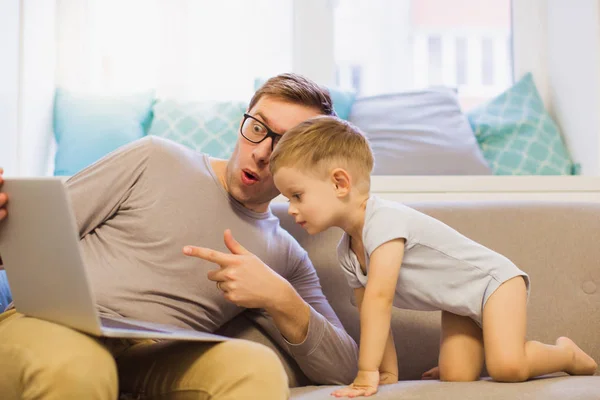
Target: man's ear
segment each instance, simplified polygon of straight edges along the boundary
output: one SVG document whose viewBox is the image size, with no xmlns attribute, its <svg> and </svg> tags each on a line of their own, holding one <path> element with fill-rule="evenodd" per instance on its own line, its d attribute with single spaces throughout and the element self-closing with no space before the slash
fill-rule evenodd
<svg viewBox="0 0 600 400">
<path fill-rule="evenodd" d="M 335 190 L 338 197 L 343 197 L 350 193 L 351 187 L 352 181 L 351 183 L 351 178 L 349 174 L 345 169 L 339 168 L 335 168 L 331 173 L 331 180 Z"/>
</svg>

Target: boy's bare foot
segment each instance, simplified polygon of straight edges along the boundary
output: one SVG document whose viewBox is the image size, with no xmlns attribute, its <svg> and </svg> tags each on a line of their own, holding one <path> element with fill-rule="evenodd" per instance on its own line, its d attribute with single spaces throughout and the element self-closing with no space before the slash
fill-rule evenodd
<svg viewBox="0 0 600 400">
<path fill-rule="evenodd" d="M 573 363 L 572 367 L 566 370 L 566 372 L 571 375 L 593 375 L 595 372 L 598 366 L 596 362 L 569 338 L 565 337 L 561 337 L 556 340 L 556 345 L 567 349 L 573 353 Z"/>
</svg>

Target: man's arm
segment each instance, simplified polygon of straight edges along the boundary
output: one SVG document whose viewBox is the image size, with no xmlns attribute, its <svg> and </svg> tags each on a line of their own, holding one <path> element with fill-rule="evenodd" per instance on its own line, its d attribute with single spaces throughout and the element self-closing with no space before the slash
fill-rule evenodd
<svg viewBox="0 0 600 400">
<path fill-rule="evenodd" d="M 150 136 L 126 145 L 111 153 L 92 165 L 73 176 L 66 183 L 74 213 L 76 218 L 80 238 L 84 236 L 113 216 L 131 193 L 135 184 L 138 183 L 146 167 L 151 151 L 152 142 Z"/>
<path fill-rule="evenodd" d="M 221 268 L 208 272 L 208 278 L 218 283 L 226 299 L 239 306 L 252 309 L 263 309 L 264 312 L 251 313 L 247 316 L 259 325 L 284 349 L 294 358 L 306 376 L 314 382 L 324 384 L 343 384 L 351 382 L 357 372 L 357 345 L 345 330 L 323 294 L 315 269 L 305 253 L 292 270 L 291 276 L 286 280 L 233 239 L 231 232 L 227 230 L 224 236 L 225 244 L 232 254 L 227 254 L 211 249 L 187 245 L 184 249 L 185 255 L 197 257 L 218 264 Z"/>
<path fill-rule="evenodd" d="M 283 301 L 274 302 L 272 308 L 265 307 L 266 314 L 261 317 L 257 315 L 253 319 L 264 329 L 285 349 L 292 355 L 306 376 L 315 383 L 324 384 L 349 384 L 357 374 L 358 347 L 353 339 L 345 330 L 323 293 L 315 270 L 307 255 L 298 265 L 295 273 L 289 280 L 289 288 L 283 292 Z"/>
</svg>

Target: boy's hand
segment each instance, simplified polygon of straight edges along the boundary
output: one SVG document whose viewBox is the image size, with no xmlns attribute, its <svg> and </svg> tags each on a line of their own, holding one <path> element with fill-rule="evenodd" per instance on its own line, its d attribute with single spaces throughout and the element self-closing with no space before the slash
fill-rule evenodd
<svg viewBox="0 0 600 400">
<path fill-rule="evenodd" d="M 398 378 L 397 374 L 396 374 L 389 372 L 380 371 L 379 376 L 380 374 L 379 380 L 379 384 L 382 385 L 393 384 L 398 382 Z"/>
<path fill-rule="evenodd" d="M 424 380 L 439 380 L 440 378 L 439 367 L 437 366 L 423 373 L 421 379 Z"/>
<path fill-rule="evenodd" d="M 379 371 L 359 371 L 354 381 L 350 386 L 335 391 L 331 394 L 336 397 L 347 397 L 352 398 L 362 396 L 370 396 L 376 393 L 378 388 L 380 378 L 379 375 Z"/>
</svg>

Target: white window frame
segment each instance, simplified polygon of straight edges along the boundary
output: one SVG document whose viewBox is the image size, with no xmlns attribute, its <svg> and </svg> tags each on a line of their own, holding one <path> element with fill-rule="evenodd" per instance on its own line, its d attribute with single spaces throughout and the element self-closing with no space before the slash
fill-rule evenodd
<svg viewBox="0 0 600 400">
<path fill-rule="evenodd" d="M 600 175 L 600 67 L 600 0 L 578 0 L 577 5 L 561 0 L 512 0 L 513 34 L 513 74 L 516 80 L 527 71 L 532 71 L 539 91 L 549 110 L 553 113 L 562 129 L 568 146 L 575 160 L 582 164 L 582 172 L 587 175 Z M 26 2 L 22 0 L 3 0 L 0 4 L 0 22 L 4 33 L 0 38 L 0 55 L 4 61 L 0 66 L 0 164 L 10 175 L 45 174 L 41 151 L 48 147 L 54 84 L 55 14 L 69 2 L 65 0 L 50 0 L 42 2 Z M 333 84 L 335 76 L 333 12 L 336 0 L 294 0 L 293 70 L 324 84 Z"/>
</svg>

